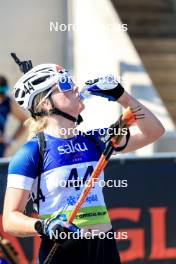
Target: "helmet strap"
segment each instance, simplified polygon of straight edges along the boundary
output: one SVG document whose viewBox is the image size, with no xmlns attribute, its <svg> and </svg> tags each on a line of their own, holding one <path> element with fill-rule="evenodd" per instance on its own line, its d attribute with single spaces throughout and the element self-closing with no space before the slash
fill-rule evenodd
<svg viewBox="0 0 176 264">
<path fill-rule="evenodd" d="M 48 99 L 49 99 L 52 106 L 52 110 L 51 108 L 49 111 L 33 112 L 31 109 L 30 111 L 33 118 L 35 118 L 37 116 L 49 116 L 53 114 L 55 115 L 59 115 L 67 119 L 77 123 L 79 125 L 83 120 L 82 116 L 80 115 L 79 114 L 77 118 L 69 114 L 62 111 L 54 106 L 54 104 L 53 100 L 51 96 L 51 93 L 49 97 Z"/>
</svg>

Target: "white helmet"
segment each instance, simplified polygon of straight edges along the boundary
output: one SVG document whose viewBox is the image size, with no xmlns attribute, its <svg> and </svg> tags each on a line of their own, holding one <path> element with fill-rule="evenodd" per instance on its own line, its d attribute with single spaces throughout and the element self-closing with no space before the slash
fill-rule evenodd
<svg viewBox="0 0 176 264">
<path fill-rule="evenodd" d="M 13 90 L 12 93 L 16 101 L 19 105 L 25 109 L 30 109 L 34 98 L 37 94 L 46 90 L 53 87 L 53 85 L 57 83 L 58 81 L 62 76 L 64 72 L 66 72 L 64 68 L 62 66 L 54 64 L 42 64 L 33 68 L 21 77 L 15 85 Z"/>
</svg>

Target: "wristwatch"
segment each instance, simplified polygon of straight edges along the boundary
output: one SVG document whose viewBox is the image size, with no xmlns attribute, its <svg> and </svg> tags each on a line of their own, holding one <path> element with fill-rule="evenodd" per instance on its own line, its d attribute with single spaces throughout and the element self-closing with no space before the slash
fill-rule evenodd
<svg viewBox="0 0 176 264">
<path fill-rule="evenodd" d="M 34 227 L 34 228 L 39 235 L 43 235 L 44 233 L 44 220 L 39 220 L 35 222 Z"/>
</svg>

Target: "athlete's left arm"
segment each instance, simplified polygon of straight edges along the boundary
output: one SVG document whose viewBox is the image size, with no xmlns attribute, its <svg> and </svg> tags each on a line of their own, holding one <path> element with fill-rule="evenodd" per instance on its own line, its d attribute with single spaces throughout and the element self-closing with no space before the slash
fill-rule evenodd
<svg viewBox="0 0 176 264">
<path fill-rule="evenodd" d="M 142 109 L 137 113 L 139 114 L 143 114 L 146 116 L 142 119 L 140 119 L 136 120 L 136 125 L 138 126 L 139 130 L 140 131 L 135 134 L 131 135 L 127 146 L 123 152 L 124 153 L 134 151 L 147 145 L 155 141 L 162 136 L 165 130 L 162 124 L 152 112 L 137 100 L 126 92 L 122 93 L 124 94 L 116 101 L 119 103 L 124 107 L 127 108 L 128 106 L 132 108 L 136 108 L 140 107 Z"/>
</svg>

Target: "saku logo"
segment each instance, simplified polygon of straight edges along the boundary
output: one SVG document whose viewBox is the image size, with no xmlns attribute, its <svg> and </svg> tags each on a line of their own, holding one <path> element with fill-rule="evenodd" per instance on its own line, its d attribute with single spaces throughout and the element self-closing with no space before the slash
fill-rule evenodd
<svg viewBox="0 0 176 264">
<path fill-rule="evenodd" d="M 62 146 L 59 146 L 58 148 L 59 154 L 68 154 L 78 152 L 83 152 L 88 150 L 87 146 L 86 146 L 85 142 L 79 143 L 74 143 L 72 140 L 66 144 Z"/>
</svg>

